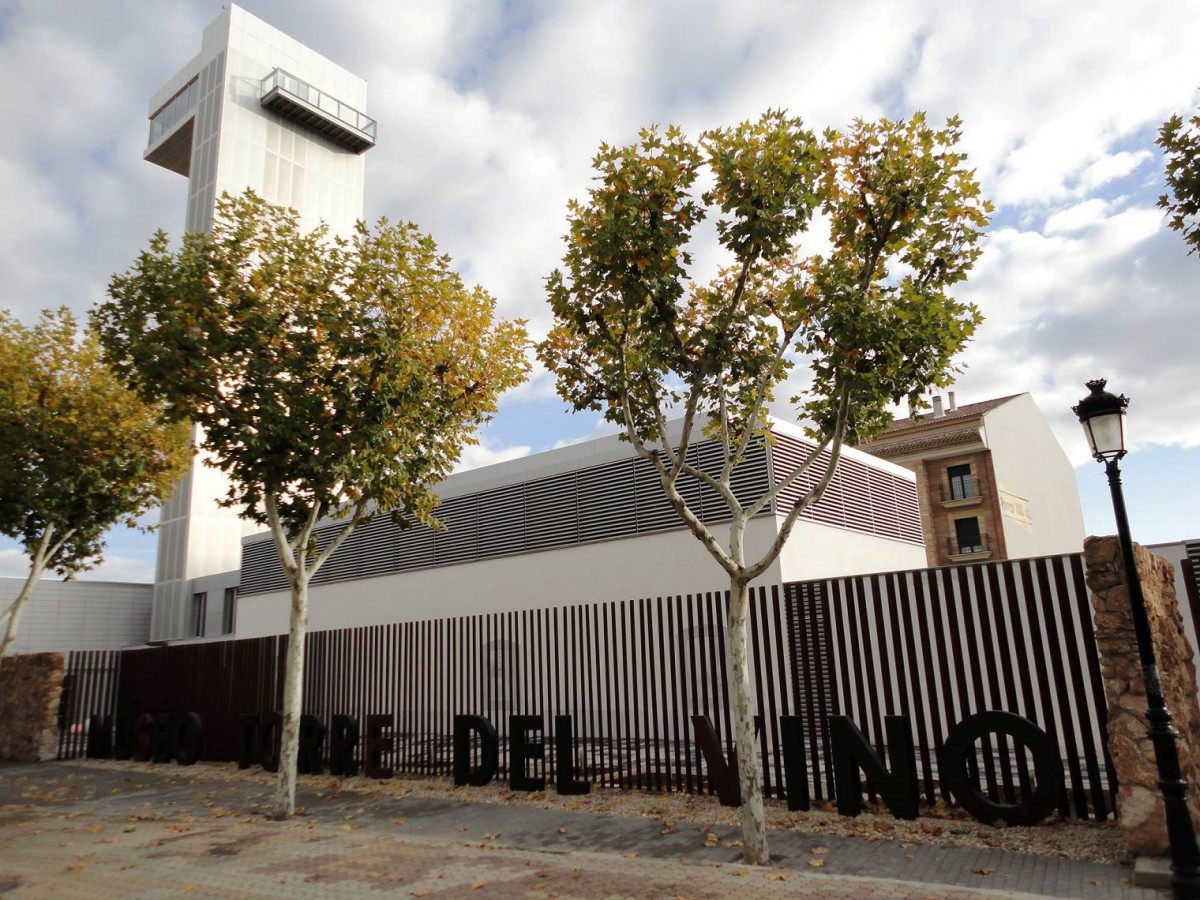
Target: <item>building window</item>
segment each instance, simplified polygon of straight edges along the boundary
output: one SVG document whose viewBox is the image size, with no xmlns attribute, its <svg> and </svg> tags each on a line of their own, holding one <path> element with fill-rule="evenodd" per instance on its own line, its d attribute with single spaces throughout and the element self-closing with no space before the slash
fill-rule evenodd
<svg viewBox="0 0 1200 900">
<path fill-rule="evenodd" d="M 225 589 L 224 594 L 222 613 L 222 634 L 230 634 L 234 633 L 236 603 L 238 594 L 238 587 L 230 587 Z"/>
<path fill-rule="evenodd" d="M 951 500 L 961 500 L 976 497 L 978 494 L 970 465 L 957 465 L 948 467 L 947 472 L 949 483 Z"/>
<path fill-rule="evenodd" d="M 978 517 L 955 519 L 956 536 L 959 554 L 965 554 L 982 552 L 984 548 Z"/>
<path fill-rule="evenodd" d="M 205 633 L 205 626 L 207 594 L 204 592 L 194 593 L 192 599 L 190 621 L 190 637 L 204 637 Z"/>
</svg>

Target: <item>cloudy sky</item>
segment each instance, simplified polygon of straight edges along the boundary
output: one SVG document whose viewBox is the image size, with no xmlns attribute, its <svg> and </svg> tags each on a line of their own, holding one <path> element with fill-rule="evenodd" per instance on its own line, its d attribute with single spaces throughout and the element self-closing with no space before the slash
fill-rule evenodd
<svg viewBox="0 0 1200 900">
<path fill-rule="evenodd" d="M 453 0 L 244 0 L 243 7 L 368 81 L 368 113 L 379 121 L 379 145 L 367 154 L 366 215 L 413 220 L 432 233 L 466 278 L 491 290 L 505 315 L 527 317 L 538 336 L 549 326 L 542 281 L 561 256 L 566 202 L 587 190 L 592 155 L 601 142 L 627 143 L 643 125 L 676 123 L 692 135 L 784 107 L 815 129 L 846 126 L 854 117 L 962 116 L 965 148 L 997 209 L 978 265 L 959 295 L 978 304 L 986 316 L 956 387 L 959 404 L 1026 391 L 1033 395 L 1077 467 L 1088 531 L 1111 534 L 1113 520 L 1101 469 L 1089 460 L 1070 406 L 1086 393 L 1083 382 L 1098 376 L 1131 397 L 1130 426 L 1135 448 L 1124 468 L 1135 539 L 1148 543 L 1200 537 L 1199 264 L 1154 206 L 1161 186 L 1161 157 L 1153 141 L 1162 120 L 1200 105 L 1200 5 L 1191 0 L 1054 2 L 853 2 L 722 2 Z M 149 96 L 199 50 L 201 30 L 221 9 L 215 0 L 0 0 L 0 117 L 7 130 L 0 147 L 0 263 L 5 305 L 30 322 L 41 308 L 66 304 L 81 312 L 102 297 L 109 274 L 125 268 L 156 227 L 177 233 L 184 219 L 185 179 L 143 161 Z M 595 433 L 596 417 L 568 414 L 543 373 L 507 399 L 469 465 L 534 452 Z M 95 577 L 151 579 L 154 538 L 120 532 Z M 0 574 L 21 574 L 23 564 L 12 543 L 0 543 Z"/>
</svg>

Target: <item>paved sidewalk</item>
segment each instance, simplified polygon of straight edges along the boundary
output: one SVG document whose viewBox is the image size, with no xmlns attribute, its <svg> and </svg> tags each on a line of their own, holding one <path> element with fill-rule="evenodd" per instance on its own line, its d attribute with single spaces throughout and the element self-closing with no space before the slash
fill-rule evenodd
<svg viewBox="0 0 1200 900">
<path fill-rule="evenodd" d="M 347 790 L 333 795 L 302 784 L 296 801 L 307 810 L 289 822 L 273 822 L 253 813 L 265 803 L 270 789 L 253 772 L 234 778 L 208 767 L 95 766 L 83 762 L 0 766 L 0 896 L 8 897 L 152 898 L 195 897 L 218 898 L 484 897 L 586 900 L 593 898 L 727 898 L 738 897 L 929 898 L 1069 897 L 1162 900 L 1167 894 L 1133 887 L 1130 868 L 982 850 L 772 831 L 771 845 L 778 864 L 768 870 L 739 865 L 733 828 L 713 828 L 719 839 L 714 848 L 706 830 L 684 825 L 666 835 L 660 821 L 513 805 L 469 804 L 456 800 L 450 787 L 446 799 L 378 797 Z"/>
</svg>

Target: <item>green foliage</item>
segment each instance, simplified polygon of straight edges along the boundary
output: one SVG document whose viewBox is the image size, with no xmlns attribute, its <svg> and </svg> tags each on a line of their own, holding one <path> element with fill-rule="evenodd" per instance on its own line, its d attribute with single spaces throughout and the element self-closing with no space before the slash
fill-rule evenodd
<svg viewBox="0 0 1200 900">
<path fill-rule="evenodd" d="M 103 532 L 120 521 L 135 526 L 137 517 L 165 499 L 186 468 L 191 453 L 187 426 L 166 422 L 161 405 L 146 402 L 126 388 L 102 360 L 98 337 L 92 332 L 80 334 L 73 315 L 67 308 L 43 312 L 37 324 L 27 328 L 7 311 L 0 311 L 0 482 L 0 533 L 19 541 L 32 560 L 65 575 L 92 567 L 103 548 Z"/>
<path fill-rule="evenodd" d="M 431 239 L 411 223 L 393 225 L 382 219 L 374 232 L 361 223 L 351 240 L 333 239 L 324 227 L 305 233 L 296 214 L 249 194 L 221 199 L 211 234 L 187 233 L 178 252 L 171 249 L 165 234 L 157 233 L 129 271 L 110 280 L 109 300 L 97 309 L 94 318 L 113 366 L 145 396 L 166 402 L 176 416 L 202 425 L 203 445 L 233 484 L 225 502 L 263 524 L 274 505 L 289 537 L 301 533 L 319 512 L 366 518 L 375 504 L 405 521 L 435 522 L 432 484 L 446 476 L 479 425 L 494 412 L 500 393 L 524 380 L 526 335 L 523 324 L 494 319 L 494 300 L 478 287 L 467 289 Z"/>
<path fill-rule="evenodd" d="M 948 290 L 973 266 L 990 208 L 957 147 L 960 125 L 954 118 L 935 131 L 920 113 L 905 121 L 855 122 L 845 134 L 830 130 L 819 138 L 782 112 L 768 112 L 757 121 L 706 133 L 692 143 L 676 128 L 642 130 L 638 143 L 622 148 L 602 146 L 594 162 L 598 180 L 586 202 L 571 202 L 564 264 L 547 281 L 556 324 L 538 354 L 558 379 L 559 393 L 577 409 L 597 409 L 641 441 L 658 441 L 665 409 L 674 405 L 707 418 L 733 443 L 763 427 L 764 409 L 801 360 L 811 369 L 810 387 L 792 400 L 820 438 L 842 431 L 848 440 L 865 440 L 890 422 L 889 407 L 902 401 L 920 404 L 928 386 L 946 384 L 955 370 L 953 362 L 981 319 L 976 307 L 956 301 Z M 712 212 L 727 262 L 713 282 L 697 286 L 689 281 L 690 245 L 698 225 Z M 829 251 L 805 256 L 796 247 L 818 212 L 829 227 Z M 700 194 L 696 183 L 713 184 Z"/>
<path fill-rule="evenodd" d="M 1179 115 L 1173 116 L 1164 123 L 1160 130 L 1157 142 L 1165 152 L 1165 177 L 1170 194 L 1160 195 L 1157 205 L 1170 213 L 1168 225 L 1173 229 L 1182 233 L 1185 241 L 1190 247 L 1189 254 L 1200 250 L 1200 114 L 1193 116 L 1185 122 Z"/>
</svg>

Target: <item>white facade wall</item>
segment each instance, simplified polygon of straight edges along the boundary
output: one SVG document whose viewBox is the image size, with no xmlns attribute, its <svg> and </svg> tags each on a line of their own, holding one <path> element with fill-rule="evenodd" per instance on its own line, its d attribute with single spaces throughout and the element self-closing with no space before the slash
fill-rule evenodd
<svg viewBox="0 0 1200 900">
<path fill-rule="evenodd" d="M 1030 394 L 1022 394 L 983 414 L 985 441 L 989 448 L 1002 504 L 1002 520 L 1008 557 L 1017 558 L 1081 552 L 1085 531 L 1075 470 Z M 1020 512 L 1021 504 L 1012 504 L 1012 498 L 1023 501 L 1028 517 Z M 1005 494 L 1011 502 L 1004 506 Z"/>
<path fill-rule="evenodd" d="M 778 564 L 781 582 L 805 581 L 859 574 L 890 572 L 926 567 L 926 555 L 924 545 L 888 539 L 834 526 L 818 524 L 801 520 L 797 522 L 781 554 Z"/>
<path fill-rule="evenodd" d="M 152 97 L 148 111 L 151 118 L 196 78 L 191 111 L 153 139 L 146 158 L 167 164 L 155 150 L 170 145 L 173 137 L 192 127 L 190 160 L 185 166 L 189 183 L 185 228 L 191 232 L 209 229 L 217 198 L 223 191 L 238 195 L 250 187 L 266 200 L 296 209 L 306 229 L 325 221 L 336 234 L 349 235 L 363 212 L 364 158 L 261 105 L 263 79 L 277 67 L 360 111 L 365 111 L 366 82 L 236 6 L 230 4 L 204 31 L 201 50 Z M 194 579 L 239 568 L 242 537 L 259 529 L 217 503 L 227 492 L 227 480 L 198 457 L 161 514 L 152 631 L 154 640 L 187 636 Z"/>
<path fill-rule="evenodd" d="M 92 581 L 63 581 L 43 578 L 39 581 L 22 615 L 10 653 L 83 650 L 111 650 L 144 644 L 149 636 L 151 611 L 152 585 L 146 584 Z M 24 578 L 0 578 L 0 609 L 7 608 L 17 597 L 24 583 Z"/>
</svg>

